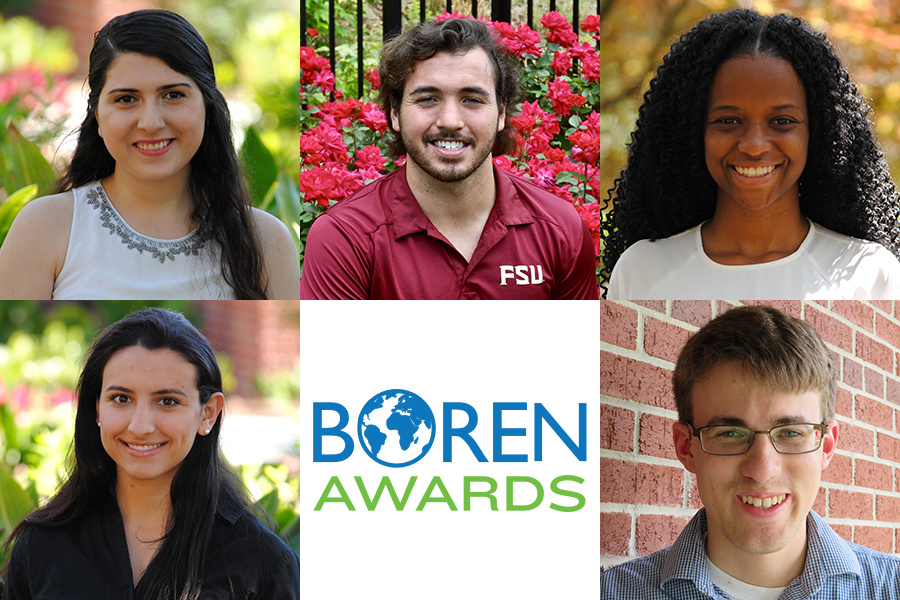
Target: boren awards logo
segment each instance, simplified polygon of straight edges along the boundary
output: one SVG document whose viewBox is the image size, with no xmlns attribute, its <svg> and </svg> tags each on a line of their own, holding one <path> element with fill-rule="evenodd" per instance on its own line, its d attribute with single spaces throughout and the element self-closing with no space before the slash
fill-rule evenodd
<svg viewBox="0 0 900 600">
<path fill-rule="evenodd" d="M 335 402 L 313 402 L 313 463 L 339 463 L 350 459 L 357 442 L 367 456 L 377 464 L 390 469 L 389 473 L 373 481 L 371 469 L 367 475 L 354 475 L 350 481 L 333 474 L 319 496 L 313 511 L 319 511 L 327 504 L 342 504 L 352 512 L 361 503 L 372 512 L 384 497 L 399 511 L 414 504 L 416 512 L 435 502 L 445 504 L 452 510 L 469 511 L 475 502 L 492 510 L 529 511 L 544 505 L 555 511 L 574 512 L 583 509 L 587 500 L 579 489 L 585 480 L 578 475 L 552 473 L 563 464 L 573 468 L 572 458 L 581 463 L 587 462 L 587 403 L 577 403 L 577 415 L 571 414 L 575 403 L 554 401 L 554 411 L 563 414 L 569 426 L 577 417 L 577 433 L 571 436 L 542 402 L 507 401 L 477 404 L 483 412 L 489 405 L 490 421 L 479 417 L 478 407 L 468 402 L 448 401 L 440 405 L 440 423 L 429 404 L 419 395 L 403 389 L 389 389 L 374 395 L 360 409 L 356 423 L 356 442 L 347 430 L 350 425 L 350 411 L 342 404 Z M 396 470 L 417 463 L 427 455 L 439 437 L 443 464 L 454 462 L 454 456 L 476 471 L 459 476 L 459 469 L 436 467 L 440 473 L 420 478 L 422 469 L 404 479 Z M 496 463 L 533 463 L 533 473 L 523 474 L 521 468 L 504 468 Z M 550 464 L 544 463 L 545 442 L 553 437 Z M 460 451 L 472 455 L 460 457 Z"/>
<path fill-rule="evenodd" d="M 422 398 L 411 392 L 399 389 L 391 389 L 376 395 L 366 402 L 361 411 L 358 420 L 358 437 L 365 452 L 377 463 L 389 467 L 404 467 L 415 463 L 425 456 L 434 442 L 435 420 L 432 410 Z"/>
</svg>

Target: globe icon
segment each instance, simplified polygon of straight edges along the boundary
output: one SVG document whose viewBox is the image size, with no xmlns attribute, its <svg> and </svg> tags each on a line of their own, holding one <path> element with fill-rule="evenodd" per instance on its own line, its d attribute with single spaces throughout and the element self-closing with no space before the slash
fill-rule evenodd
<svg viewBox="0 0 900 600">
<path fill-rule="evenodd" d="M 404 467 L 419 461 L 429 450 L 434 440 L 434 415 L 428 404 L 418 395 L 402 389 L 392 389 L 381 392 L 368 400 L 361 410 L 358 421 L 358 437 L 365 452 L 375 461 L 383 466 L 394 467 Z"/>
</svg>

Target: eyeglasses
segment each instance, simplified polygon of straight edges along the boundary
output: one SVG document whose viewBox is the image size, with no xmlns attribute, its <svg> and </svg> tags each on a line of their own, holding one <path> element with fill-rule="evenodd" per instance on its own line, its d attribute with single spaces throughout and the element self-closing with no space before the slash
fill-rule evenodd
<svg viewBox="0 0 900 600">
<path fill-rule="evenodd" d="M 739 455 L 747 452 L 755 439 L 756 434 L 767 434 L 777 452 L 784 454 L 802 454 L 816 451 L 820 448 L 824 435 L 827 430 L 827 424 L 799 423 L 792 423 L 774 427 L 768 430 L 756 431 L 745 427 L 725 425 L 715 425 L 696 428 L 688 423 L 694 435 L 699 437 L 702 449 L 705 453 L 713 455 Z"/>
</svg>

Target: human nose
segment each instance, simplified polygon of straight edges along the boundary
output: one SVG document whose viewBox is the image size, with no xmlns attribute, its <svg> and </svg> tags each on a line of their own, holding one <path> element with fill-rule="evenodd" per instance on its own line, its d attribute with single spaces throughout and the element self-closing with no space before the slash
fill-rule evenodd
<svg viewBox="0 0 900 600">
<path fill-rule="evenodd" d="M 739 141 L 739 150 L 749 155 L 755 156 L 771 149 L 772 144 L 764 123 L 751 123 L 744 131 Z"/>
<path fill-rule="evenodd" d="M 155 426 L 153 414 L 151 408 L 138 403 L 134 408 L 128 428 L 130 432 L 136 435 L 146 435 L 155 431 Z"/>
<path fill-rule="evenodd" d="M 780 474 L 781 468 L 781 456 L 775 449 L 768 432 L 754 432 L 754 439 L 744 456 L 741 467 L 742 474 L 756 481 L 766 481 Z"/>
<path fill-rule="evenodd" d="M 436 123 L 437 127 L 442 130 L 455 130 L 463 128 L 463 123 L 459 106 L 454 102 L 447 102 L 443 103 L 439 111 Z"/>
<path fill-rule="evenodd" d="M 143 106 L 141 112 L 138 124 L 138 128 L 144 131 L 153 132 L 160 129 L 165 126 L 165 121 L 163 117 L 161 108 L 151 101 Z"/>
</svg>

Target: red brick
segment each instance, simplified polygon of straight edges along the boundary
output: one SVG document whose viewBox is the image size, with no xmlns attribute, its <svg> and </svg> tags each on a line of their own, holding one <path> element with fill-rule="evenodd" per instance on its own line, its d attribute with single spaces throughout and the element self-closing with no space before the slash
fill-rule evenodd
<svg viewBox="0 0 900 600">
<path fill-rule="evenodd" d="M 892 377 L 886 377 L 886 400 L 895 404 L 900 404 L 900 382 Z"/>
<path fill-rule="evenodd" d="M 719 300 L 717 304 L 716 316 L 723 314 L 729 310 L 738 306 L 740 306 L 739 304 L 731 303 L 724 301 Z"/>
<path fill-rule="evenodd" d="M 675 363 L 682 348 L 691 336 L 693 332 L 681 327 L 649 317 L 645 320 L 644 331 L 644 350 L 651 356 L 663 359 Z"/>
<path fill-rule="evenodd" d="M 834 400 L 834 413 L 843 417 L 853 417 L 853 392 L 840 386 L 837 391 L 837 395 Z"/>
<path fill-rule="evenodd" d="M 635 303 L 655 311 L 661 313 L 665 314 L 666 310 L 666 301 L 664 300 L 650 301 L 652 300 L 645 300 L 643 301 L 635 301 Z"/>
<path fill-rule="evenodd" d="M 882 459 L 894 462 L 900 462 L 900 438 L 889 435 L 882 432 L 877 432 L 877 456 Z"/>
<path fill-rule="evenodd" d="M 672 316 L 677 319 L 690 324 L 700 327 L 712 319 L 712 306 L 710 301 L 692 301 L 676 300 L 672 302 Z"/>
<path fill-rule="evenodd" d="M 761 301 L 745 301 L 744 304 L 749 305 L 756 305 L 769 306 L 796 318 L 801 318 L 801 305 L 799 301 L 791 300 L 763 300 Z"/>
<path fill-rule="evenodd" d="M 683 469 L 678 468 L 605 458 L 600 463 L 602 478 L 600 501 L 629 504 L 649 504 L 657 506 L 678 506 L 682 505 L 683 489 Z"/>
<path fill-rule="evenodd" d="M 865 381 L 864 390 L 868 393 L 879 398 L 884 398 L 885 390 L 885 378 L 883 374 L 873 369 L 866 367 L 865 370 Z"/>
<path fill-rule="evenodd" d="M 822 471 L 821 481 L 847 485 L 852 485 L 853 472 L 852 463 L 852 459 L 848 456 L 840 454 L 835 454 L 827 468 Z M 840 435 L 838 440 L 840 443 Z"/>
<path fill-rule="evenodd" d="M 829 517 L 834 519 L 845 518 L 852 519 L 869 520 L 873 520 L 873 495 L 869 493 L 852 492 L 843 490 L 831 489 L 829 493 Z"/>
<path fill-rule="evenodd" d="M 838 441 L 839 447 L 849 451 L 864 454 L 868 456 L 874 456 L 874 431 L 839 421 L 838 436 Z"/>
<path fill-rule="evenodd" d="M 863 389 L 863 366 L 859 363 L 845 357 L 843 360 L 843 367 L 841 381 L 853 388 L 859 389 Z"/>
<path fill-rule="evenodd" d="M 644 514 L 637 517 L 635 532 L 637 554 L 643 556 L 672 545 L 688 522 L 688 518 L 675 516 Z"/>
<path fill-rule="evenodd" d="M 631 516 L 624 513 L 608 513 L 600 512 L 600 550 L 602 555 L 626 556 L 628 555 L 631 536 Z"/>
<path fill-rule="evenodd" d="M 819 334 L 825 342 L 849 352 L 852 352 L 853 333 L 851 328 L 846 324 L 823 312 L 818 310 L 811 306 L 807 306 L 805 313 L 805 319 Z"/>
<path fill-rule="evenodd" d="M 877 337 L 885 343 L 890 345 L 896 348 L 900 348 L 900 325 L 894 320 L 886 316 L 876 313 L 876 328 L 875 333 Z"/>
<path fill-rule="evenodd" d="M 893 491 L 893 472 L 890 466 L 858 458 L 855 461 L 855 468 L 854 481 L 855 487 L 878 489 L 888 491 Z"/>
<path fill-rule="evenodd" d="M 856 357 L 867 363 L 878 367 L 887 372 L 893 372 L 893 349 L 885 344 L 866 335 L 858 334 L 856 338 Z"/>
<path fill-rule="evenodd" d="M 633 350 L 637 350 L 637 332 L 639 316 L 637 310 L 611 302 L 600 302 L 600 340 L 620 347 Z"/>
<path fill-rule="evenodd" d="M 893 408 L 881 402 L 862 395 L 857 395 L 855 399 L 855 418 L 864 422 L 889 431 L 893 431 Z"/>
<path fill-rule="evenodd" d="M 833 312 L 840 315 L 868 331 L 872 332 L 874 327 L 874 312 L 872 308 L 863 304 L 858 301 L 834 301 L 832 305 Z"/>
<path fill-rule="evenodd" d="M 672 467 L 638 463 L 636 469 L 635 498 L 634 504 L 650 504 L 656 506 L 683 506 L 683 491 L 684 471 L 682 467 Z"/>
<path fill-rule="evenodd" d="M 830 524 L 832 528 L 838 535 L 840 537 L 846 541 L 852 542 L 852 526 L 848 525 L 836 524 Z"/>
<path fill-rule="evenodd" d="M 839 415 L 847 417 L 852 417 L 853 413 L 853 395 L 851 391 L 840 386 L 837 390 L 835 406 L 836 415 Z"/>
<path fill-rule="evenodd" d="M 880 310 L 888 314 L 893 314 L 893 300 L 871 300 L 868 302 Z"/>
<path fill-rule="evenodd" d="M 823 488 L 820 487 L 814 502 L 811 509 L 821 516 L 826 514 L 827 506 L 827 491 Z"/>
<path fill-rule="evenodd" d="M 631 452 L 634 448 L 635 411 L 607 405 L 600 405 L 600 447 L 604 449 L 626 452 Z"/>
<path fill-rule="evenodd" d="M 650 414 L 643 414 L 640 419 L 640 431 L 639 448 L 641 454 L 667 458 L 675 458 L 672 436 L 672 425 L 676 420 Z"/>
<path fill-rule="evenodd" d="M 874 550 L 887 553 L 892 553 L 895 534 L 894 528 L 869 526 L 863 525 L 856 525 L 854 533 L 854 542 L 861 545 Z"/>
<path fill-rule="evenodd" d="M 880 495 L 876 497 L 876 520 L 881 522 L 894 523 L 900 522 L 900 498 Z"/>
<path fill-rule="evenodd" d="M 675 406 L 670 384 L 671 371 L 642 362 L 638 360 L 620 356 L 607 352 L 601 352 L 600 371 L 601 393 L 620 398 L 631 399 L 641 403 L 674 410 Z"/>
</svg>

